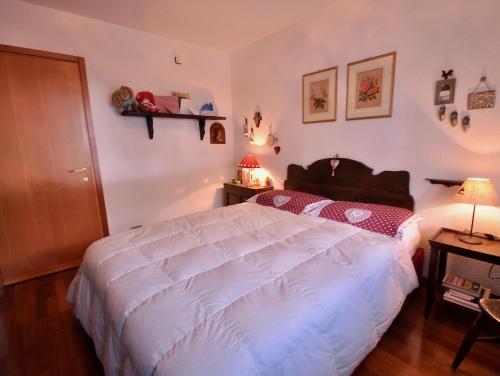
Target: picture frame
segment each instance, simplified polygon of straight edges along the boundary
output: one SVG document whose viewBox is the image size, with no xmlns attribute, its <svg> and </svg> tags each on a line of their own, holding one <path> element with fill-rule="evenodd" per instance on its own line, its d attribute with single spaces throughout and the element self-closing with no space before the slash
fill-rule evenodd
<svg viewBox="0 0 500 376">
<path fill-rule="evenodd" d="M 225 128 L 222 124 L 218 122 L 215 122 L 211 125 L 210 130 L 210 143 L 213 144 L 226 144 Z"/>
<path fill-rule="evenodd" d="M 456 78 L 452 78 L 448 79 L 440 80 L 436 82 L 435 95 L 435 102 L 434 100 L 435 105 L 441 105 L 454 103 L 455 90 L 456 84 Z"/>
<path fill-rule="evenodd" d="M 346 120 L 355 120 L 391 117 L 392 113 L 394 88 L 396 60 L 396 52 L 389 53 L 353 62 L 347 65 L 347 83 L 346 106 Z"/>
<path fill-rule="evenodd" d="M 326 122 L 332 122 L 336 121 L 337 105 L 337 92 L 338 70 L 338 66 L 332 67 L 306 74 L 302 76 L 302 104 L 303 124 Z"/>
</svg>

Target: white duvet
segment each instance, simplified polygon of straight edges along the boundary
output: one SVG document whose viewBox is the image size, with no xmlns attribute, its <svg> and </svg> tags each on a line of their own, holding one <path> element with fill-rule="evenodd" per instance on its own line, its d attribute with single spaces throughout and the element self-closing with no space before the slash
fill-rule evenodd
<svg viewBox="0 0 500 376">
<path fill-rule="evenodd" d="M 70 287 L 68 298 L 84 328 L 92 338 L 107 375 L 348 375 L 376 345 L 399 311 L 407 294 L 417 286 L 417 279 L 409 254 L 393 239 L 348 225 L 305 215 L 297 215 L 252 203 L 245 203 L 177 218 L 101 239 L 88 247 L 81 267 Z"/>
</svg>

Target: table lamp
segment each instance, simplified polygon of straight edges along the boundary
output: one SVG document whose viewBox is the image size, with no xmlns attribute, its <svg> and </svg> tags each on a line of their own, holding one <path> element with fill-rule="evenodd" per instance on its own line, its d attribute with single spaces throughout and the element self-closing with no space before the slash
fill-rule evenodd
<svg viewBox="0 0 500 376">
<path fill-rule="evenodd" d="M 252 171 L 256 168 L 260 168 L 260 166 L 254 155 L 246 155 L 241 161 L 238 166 L 238 167 L 242 168 L 242 181 L 243 185 L 245 185 L 249 186 L 253 184 Z"/>
<path fill-rule="evenodd" d="M 457 238 L 461 241 L 470 244 L 482 244 L 482 241 L 478 238 L 473 236 L 473 229 L 476 205 L 483 205 L 494 206 L 498 204 L 498 197 L 492 183 L 489 179 L 479 178 L 467 178 L 463 183 L 455 195 L 455 201 L 463 203 L 473 204 L 473 211 L 470 232 L 466 234 L 460 235 Z"/>
</svg>

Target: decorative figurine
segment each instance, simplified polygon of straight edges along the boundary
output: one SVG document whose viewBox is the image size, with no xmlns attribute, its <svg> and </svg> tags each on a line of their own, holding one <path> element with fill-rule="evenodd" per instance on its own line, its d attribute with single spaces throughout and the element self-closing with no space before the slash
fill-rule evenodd
<svg viewBox="0 0 500 376">
<path fill-rule="evenodd" d="M 467 132 L 469 130 L 470 126 L 470 117 L 467 115 L 465 115 L 462 119 L 462 128 L 464 132 Z"/>
<path fill-rule="evenodd" d="M 139 111 L 139 107 L 138 102 L 134 99 L 134 95 L 132 89 L 126 86 L 122 86 L 112 94 L 112 101 L 115 106 L 120 113 L 127 111 Z"/>
<path fill-rule="evenodd" d="M 450 115 L 450 123 L 452 127 L 455 127 L 458 123 L 458 115 L 457 111 L 452 111 Z"/>
<path fill-rule="evenodd" d="M 208 102 L 203 105 L 200 110 L 200 115 L 211 116 L 215 116 L 217 115 L 214 104 L 212 102 Z"/>
<path fill-rule="evenodd" d="M 438 117 L 440 121 L 443 121 L 446 117 L 446 108 L 444 105 L 439 108 Z"/>
<path fill-rule="evenodd" d="M 261 113 L 257 111 L 256 111 L 254 115 L 254 118 L 253 118 L 257 128 L 261 127 L 260 126 L 260 123 L 262 119 Z"/>
<path fill-rule="evenodd" d="M 148 91 L 141 91 L 136 95 L 136 99 L 139 104 L 139 108 L 143 111 L 150 112 L 160 112 L 160 107 L 156 106 L 155 99 L 153 93 L 152 93 Z"/>
</svg>

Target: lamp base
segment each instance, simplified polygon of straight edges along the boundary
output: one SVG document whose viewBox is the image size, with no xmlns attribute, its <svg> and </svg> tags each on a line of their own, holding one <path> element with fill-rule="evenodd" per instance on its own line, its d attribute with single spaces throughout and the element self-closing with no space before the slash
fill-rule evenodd
<svg viewBox="0 0 500 376">
<path fill-rule="evenodd" d="M 464 234 L 462 235 L 457 236 L 457 239 L 463 242 L 468 244 L 479 245 L 483 243 L 480 239 L 471 235 Z"/>
</svg>

